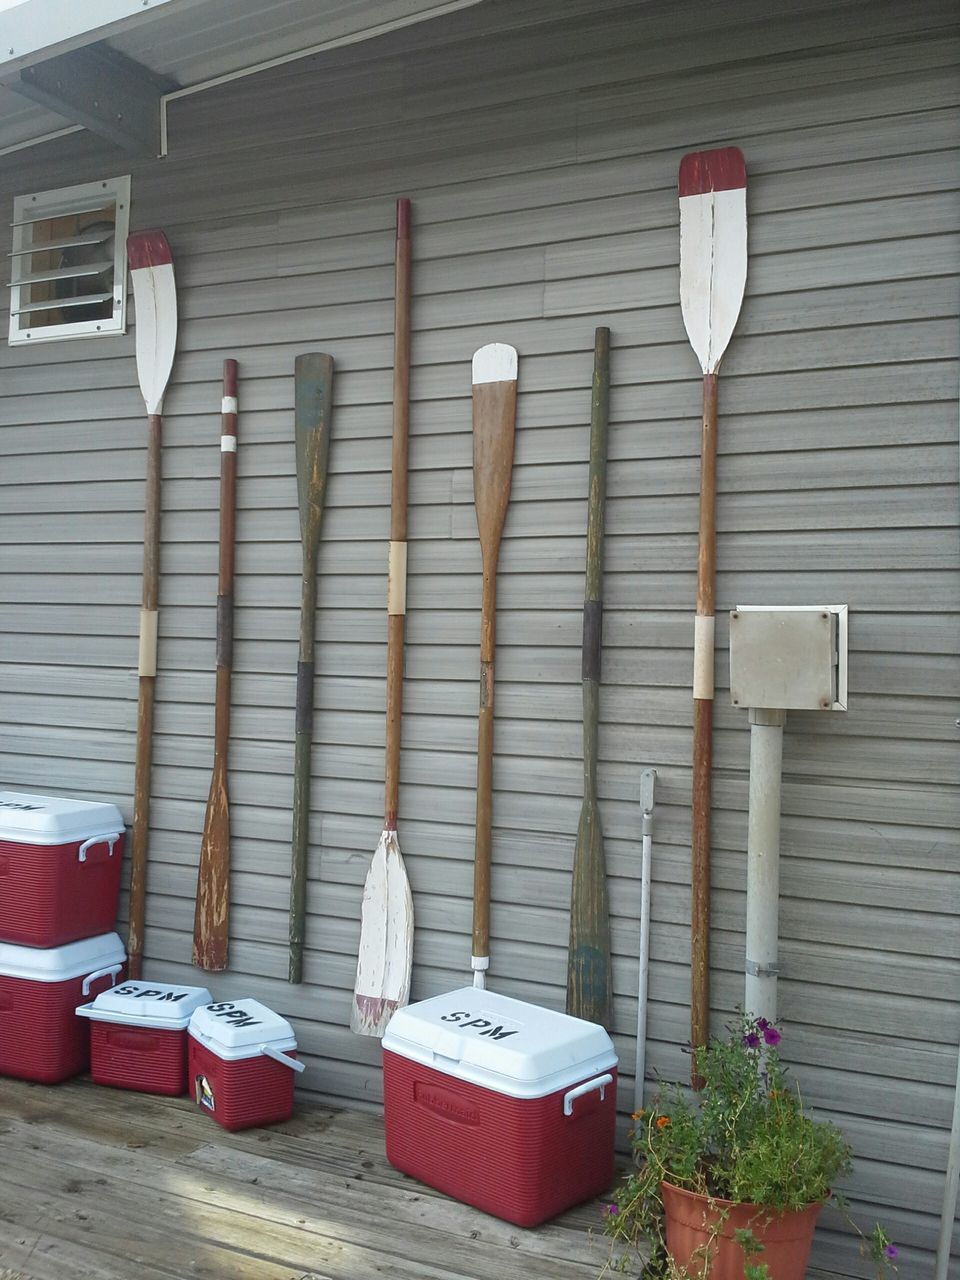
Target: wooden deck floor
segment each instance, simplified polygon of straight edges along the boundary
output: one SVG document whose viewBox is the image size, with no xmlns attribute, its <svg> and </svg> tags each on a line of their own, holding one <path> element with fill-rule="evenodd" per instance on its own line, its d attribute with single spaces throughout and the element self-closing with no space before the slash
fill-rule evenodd
<svg viewBox="0 0 960 1280">
<path fill-rule="evenodd" d="M 230 1135 L 186 1099 L 165 1099 L 101 1088 L 83 1080 L 51 1088 L 0 1078 L 0 1280 L 373 1280 L 595 1280 L 608 1254 L 603 1237 L 588 1230 L 598 1222 L 597 1204 L 584 1206 L 534 1232 L 516 1228 L 439 1195 L 391 1169 L 385 1159 L 381 1118 L 371 1114 L 302 1105 L 288 1124 Z"/>
</svg>

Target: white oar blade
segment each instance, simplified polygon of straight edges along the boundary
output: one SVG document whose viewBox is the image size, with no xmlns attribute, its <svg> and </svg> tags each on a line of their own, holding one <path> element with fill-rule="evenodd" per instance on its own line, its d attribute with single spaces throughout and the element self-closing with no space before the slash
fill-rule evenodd
<svg viewBox="0 0 960 1280">
<path fill-rule="evenodd" d="M 414 926 L 412 897 L 401 855 L 396 831 L 384 830 L 366 879 L 361 910 L 361 932 L 356 983 L 351 1019 L 352 1031 L 381 1038 L 394 1011 L 408 1002 L 411 976 Z"/>
<path fill-rule="evenodd" d="M 516 381 L 518 374 L 518 357 L 516 349 L 509 345 L 500 343 L 491 343 L 477 350 L 472 358 L 472 381 L 473 385 L 497 382 Z"/>
<path fill-rule="evenodd" d="M 127 251 L 136 305 L 135 343 L 138 378 L 148 414 L 159 414 L 173 363 L 177 333 L 177 309 L 174 271 L 170 247 L 164 232 L 157 230 L 128 235 Z"/>
<path fill-rule="evenodd" d="M 747 270 L 746 171 L 743 155 L 737 147 L 689 154 L 682 159 L 679 175 L 680 235 L 680 287 L 681 307 L 686 330 L 704 373 L 715 373 L 732 335 L 741 309 Z"/>
</svg>

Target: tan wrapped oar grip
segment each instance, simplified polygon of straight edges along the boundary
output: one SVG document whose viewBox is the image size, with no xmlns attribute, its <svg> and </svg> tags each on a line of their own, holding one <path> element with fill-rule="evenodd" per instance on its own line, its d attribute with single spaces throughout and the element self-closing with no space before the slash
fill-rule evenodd
<svg viewBox="0 0 960 1280">
<path fill-rule="evenodd" d="M 155 677 L 157 661 L 158 610 L 141 609 L 140 624 L 138 668 L 139 676 Z"/>
<path fill-rule="evenodd" d="M 407 543 L 403 541 L 390 541 L 388 560 L 388 598 L 387 605 L 388 615 L 404 615 L 406 610 Z"/>
<path fill-rule="evenodd" d="M 695 619 L 694 648 L 693 698 L 712 700 L 714 696 L 714 644 L 715 618 L 711 616 L 703 616 L 697 615 Z"/>
</svg>

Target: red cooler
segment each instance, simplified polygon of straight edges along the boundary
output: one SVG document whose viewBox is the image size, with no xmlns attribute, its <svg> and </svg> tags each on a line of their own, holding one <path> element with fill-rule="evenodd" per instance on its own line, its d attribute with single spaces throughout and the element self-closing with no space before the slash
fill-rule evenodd
<svg viewBox="0 0 960 1280">
<path fill-rule="evenodd" d="M 297 1043 L 290 1023 L 252 998 L 232 1002 L 218 1001 L 197 1009 L 191 1017 L 188 1034 L 188 1068 L 190 1084 L 197 1104 L 228 1130 L 237 1130 L 288 1120 L 293 1110 L 295 1073 L 302 1072 L 306 1066 L 295 1057 Z"/>
<path fill-rule="evenodd" d="M 124 838 L 124 822 L 115 805 L 0 790 L 0 941 L 35 947 L 51 948 L 113 930 L 116 921 Z"/>
<path fill-rule="evenodd" d="M 604 1191 L 613 1182 L 617 1057 L 607 1031 L 597 1025 L 470 986 L 402 1009 L 394 1013 L 383 1039 L 386 1154 L 392 1164 L 404 1173 L 495 1216 L 528 1228 Z"/>
<path fill-rule="evenodd" d="M 77 1015 L 90 1020 L 91 1074 L 96 1084 L 178 1097 L 187 1092 L 187 1028 L 194 1009 L 213 1000 L 207 988 L 137 981 L 127 981 L 102 993 L 93 1001 L 76 1009 Z"/>
<path fill-rule="evenodd" d="M 87 1070 L 89 1058 L 89 1037 L 87 1024 L 75 1016 L 76 1008 L 110 985 L 122 971 L 127 957 L 118 934 L 110 933 L 51 949 L 36 949 L 0 943 L 0 1074 L 53 1084 Z"/>
</svg>

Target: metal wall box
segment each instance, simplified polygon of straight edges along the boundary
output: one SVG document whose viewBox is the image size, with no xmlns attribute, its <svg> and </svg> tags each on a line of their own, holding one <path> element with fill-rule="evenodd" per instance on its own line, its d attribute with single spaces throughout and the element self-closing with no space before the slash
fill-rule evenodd
<svg viewBox="0 0 960 1280">
<path fill-rule="evenodd" d="M 730 686 L 733 706 L 806 710 L 846 710 L 846 674 L 847 606 L 740 606 L 730 614 Z"/>
</svg>

